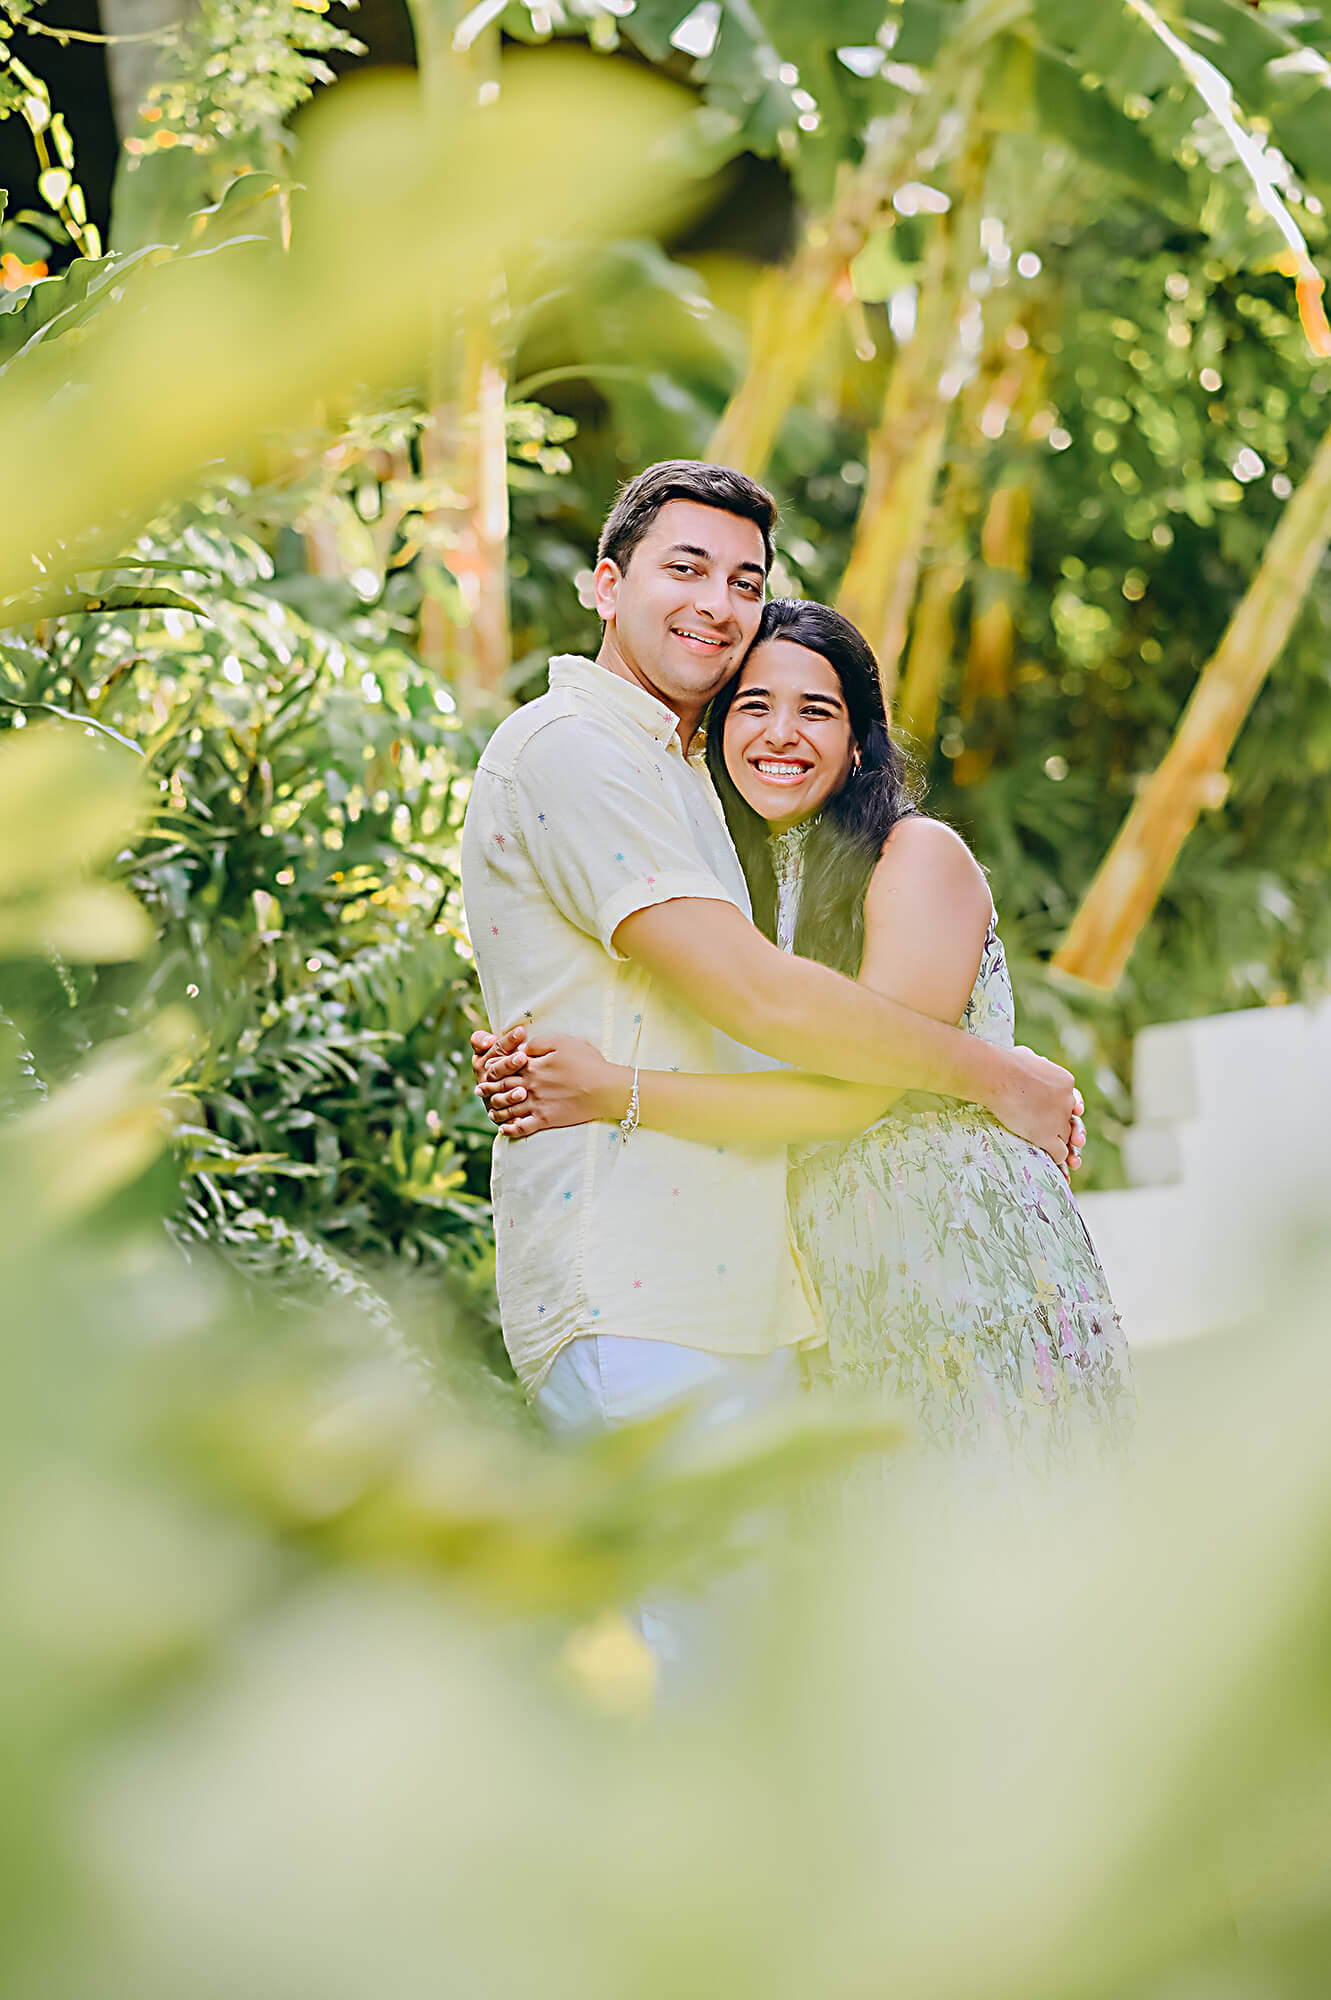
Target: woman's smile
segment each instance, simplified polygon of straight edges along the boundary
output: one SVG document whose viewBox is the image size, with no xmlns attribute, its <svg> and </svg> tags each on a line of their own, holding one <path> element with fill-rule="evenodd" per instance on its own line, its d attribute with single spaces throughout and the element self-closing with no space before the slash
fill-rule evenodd
<svg viewBox="0 0 1331 2000">
<path fill-rule="evenodd" d="M 749 760 L 761 778 L 771 782 L 786 784 L 802 780 L 812 766 L 808 762 L 756 758 Z"/>
</svg>

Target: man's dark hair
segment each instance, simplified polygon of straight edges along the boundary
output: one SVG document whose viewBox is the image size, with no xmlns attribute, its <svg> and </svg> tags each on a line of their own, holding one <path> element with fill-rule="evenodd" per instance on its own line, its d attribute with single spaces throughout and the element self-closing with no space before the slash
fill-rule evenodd
<svg viewBox="0 0 1331 2000">
<path fill-rule="evenodd" d="M 764 568 L 769 571 L 773 558 L 773 531 L 777 516 L 776 503 L 766 489 L 745 474 L 725 466 L 699 461 L 679 460 L 654 464 L 635 477 L 620 492 L 604 524 L 597 549 L 597 561 L 609 557 L 624 574 L 633 552 L 664 505 L 678 499 L 693 501 L 753 521 L 761 531 L 764 548 Z"/>
</svg>

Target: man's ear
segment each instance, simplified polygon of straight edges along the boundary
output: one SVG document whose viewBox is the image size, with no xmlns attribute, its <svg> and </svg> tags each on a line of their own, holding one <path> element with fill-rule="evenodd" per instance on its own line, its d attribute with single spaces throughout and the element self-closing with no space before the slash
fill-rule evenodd
<svg viewBox="0 0 1331 2000">
<path fill-rule="evenodd" d="M 592 573 L 595 608 L 602 621 L 608 623 L 615 617 L 619 589 L 622 582 L 622 573 L 614 560 L 607 556 L 598 561 Z"/>
</svg>

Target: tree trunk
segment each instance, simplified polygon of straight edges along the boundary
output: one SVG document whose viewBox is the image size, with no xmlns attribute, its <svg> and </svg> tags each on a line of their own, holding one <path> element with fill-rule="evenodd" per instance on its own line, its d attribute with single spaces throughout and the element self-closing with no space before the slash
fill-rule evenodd
<svg viewBox="0 0 1331 2000">
<path fill-rule="evenodd" d="M 440 539 L 440 560 L 456 585 L 458 610 L 453 612 L 437 596 L 426 594 L 421 607 L 419 649 L 423 661 L 456 682 L 464 694 L 498 690 L 511 661 L 507 590 L 508 501 L 507 497 L 506 382 L 487 317 L 477 314 L 459 336 L 461 355 L 448 401 L 436 401 L 423 440 L 423 469 L 427 478 L 438 482 L 445 496 L 427 524 Z"/>
<path fill-rule="evenodd" d="M 113 185 L 110 242 L 115 249 L 133 249 L 152 241 L 173 239 L 194 203 L 194 192 L 202 174 L 196 157 L 181 148 L 132 160 L 123 150 L 124 141 L 139 127 L 140 113 L 162 64 L 160 41 L 112 42 L 107 51 L 108 79 L 117 134 L 121 144 Z M 99 11 L 104 31 L 111 36 L 155 35 L 187 22 L 197 9 L 198 0 L 100 0 Z"/>
<path fill-rule="evenodd" d="M 1222 804 L 1226 787 L 1224 768 L 1233 744 L 1269 670 L 1282 651 L 1331 538 L 1331 434 L 1326 433 L 1306 478 L 1286 507 L 1258 569 L 1212 657 L 1202 671 L 1167 754 L 1140 793 L 1100 867 L 1053 962 L 1058 969 L 1107 990 L 1116 985 L 1202 808 Z"/>
<path fill-rule="evenodd" d="M 136 130 L 148 90 L 159 74 L 161 46 L 154 40 L 112 41 L 107 50 L 107 70 L 115 127 L 121 143 Z M 197 10 L 198 0 L 100 0 L 99 10 L 103 31 L 110 37 L 154 35 L 182 23 Z"/>
<path fill-rule="evenodd" d="M 440 499 L 427 521 L 439 549 L 439 559 L 457 589 L 454 604 L 428 592 L 422 600 L 418 645 L 423 662 L 455 681 L 463 695 L 498 691 L 511 658 L 507 588 L 508 512 L 506 410 L 507 378 L 496 329 L 498 289 L 493 306 L 473 311 L 461 325 L 449 311 L 441 312 L 433 333 L 429 383 L 430 415 L 422 446 L 423 473 L 439 487 Z M 498 87 L 499 35 L 492 25 L 463 50 L 454 46 L 456 28 L 469 9 L 465 0 L 410 0 L 421 86 L 433 118 L 448 118 L 461 98 L 472 102 L 483 84 Z"/>
</svg>

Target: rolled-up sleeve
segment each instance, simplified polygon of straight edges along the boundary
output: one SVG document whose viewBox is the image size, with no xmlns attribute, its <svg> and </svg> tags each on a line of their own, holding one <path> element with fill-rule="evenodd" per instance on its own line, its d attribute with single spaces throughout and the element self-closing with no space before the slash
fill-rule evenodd
<svg viewBox="0 0 1331 2000">
<path fill-rule="evenodd" d="M 611 942 L 618 926 L 636 911 L 684 897 L 737 903 L 736 897 L 706 866 L 676 805 L 649 766 L 636 765 L 624 741 L 591 717 L 566 715 L 554 717 L 528 739 L 512 771 L 512 811 L 531 863 L 552 903 L 569 922 L 598 940 L 613 957 L 622 957 Z"/>
</svg>

